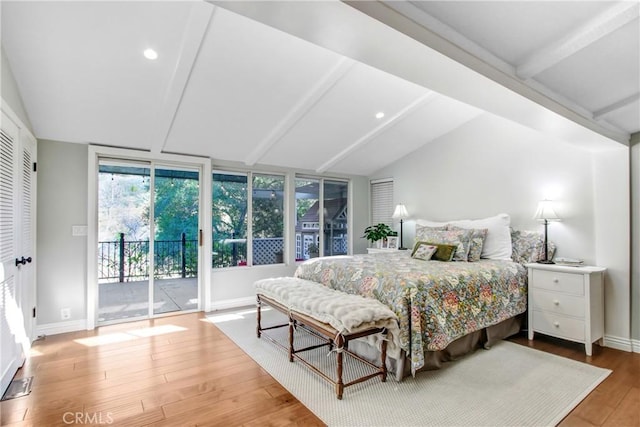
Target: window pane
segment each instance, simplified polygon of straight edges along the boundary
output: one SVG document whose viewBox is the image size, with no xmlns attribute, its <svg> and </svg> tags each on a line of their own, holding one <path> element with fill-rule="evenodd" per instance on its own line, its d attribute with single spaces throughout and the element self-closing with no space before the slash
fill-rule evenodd
<svg viewBox="0 0 640 427">
<path fill-rule="evenodd" d="M 235 266 L 247 266 L 247 258 L 247 175 L 213 173 L 213 219 L 212 223 L 213 233 L 213 268 Z"/>
<path fill-rule="evenodd" d="M 324 228 L 323 232 L 324 236 L 324 256 L 348 254 L 348 214 L 347 210 L 348 194 L 348 183 L 346 182 L 324 180 Z"/>
<path fill-rule="evenodd" d="M 284 193 L 284 177 L 276 175 L 264 175 L 254 174 L 252 183 L 253 191 L 252 195 L 253 241 L 253 265 L 259 265 L 279 263 L 283 263 L 284 211 L 283 199 Z"/>
<path fill-rule="evenodd" d="M 155 221 L 154 258 L 154 278 L 159 279 L 166 279 L 171 277 L 192 278 L 197 277 L 198 267 L 198 242 L 199 192 L 199 171 L 163 166 L 155 169 L 155 205 L 154 217 Z M 175 282 L 182 284 L 187 282 Z"/>
<path fill-rule="evenodd" d="M 295 180 L 296 192 L 295 196 L 296 204 L 296 224 L 295 228 L 296 236 L 296 252 L 295 257 L 297 261 L 308 259 L 319 255 L 318 247 L 319 241 L 319 225 L 320 219 L 318 214 L 319 206 L 319 181 L 317 180 L 299 178 Z"/>
</svg>

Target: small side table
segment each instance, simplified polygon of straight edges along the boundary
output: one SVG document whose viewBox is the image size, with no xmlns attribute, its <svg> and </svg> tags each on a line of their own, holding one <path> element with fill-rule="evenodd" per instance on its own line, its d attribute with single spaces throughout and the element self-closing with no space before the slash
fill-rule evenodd
<svg viewBox="0 0 640 427">
<path fill-rule="evenodd" d="M 578 267 L 553 264 L 543 264 L 531 263 L 526 265 L 528 272 L 528 339 L 533 340 L 535 332 L 585 344 L 585 351 L 588 356 L 592 356 L 592 343 L 597 340 L 601 341 L 604 335 L 604 273 L 607 269 L 600 267 L 584 266 Z"/>
</svg>

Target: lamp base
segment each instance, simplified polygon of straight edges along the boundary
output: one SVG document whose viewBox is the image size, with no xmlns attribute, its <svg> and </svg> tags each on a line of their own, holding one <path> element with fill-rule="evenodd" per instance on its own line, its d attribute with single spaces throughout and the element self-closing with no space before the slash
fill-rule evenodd
<svg viewBox="0 0 640 427">
<path fill-rule="evenodd" d="M 544 264 L 554 264 L 556 263 L 551 260 L 540 260 L 536 261 L 537 263 Z"/>
<path fill-rule="evenodd" d="M 408 248 L 403 247 L 399 247 L 398 250 L 408 250 Z"/>
</svg>

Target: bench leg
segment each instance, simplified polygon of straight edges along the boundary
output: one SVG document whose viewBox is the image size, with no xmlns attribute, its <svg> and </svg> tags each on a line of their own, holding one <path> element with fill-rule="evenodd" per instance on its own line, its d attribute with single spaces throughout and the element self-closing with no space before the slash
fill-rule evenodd
<svg viewBox="0 0 640 427">
<path fill-rule="evenodd" d="M 290 315 L 289 318 L 289 361 L 292 362 L 294 361 L 294 331 L 295 321 Z"/>
<path fill-rule="evenodd" d="M 337 397 L 340 401 L 343 395 L 344 385 L 342 375 L 343 377 L 343 360 L 344 338 L 342 334 L 338 334 L 336 338 L 336 342 L 337 368 L 337 375 L 336 390 Z"/>
<path fill-rule="evenodd" d="M 387 333 L 386 329 L 382 332 L 383 340 L 381 346 L 381 360 L 382 378 L 382 382 L 386 382 L 387 374 L 386 360 L 387 340 Z"/>
<path fill-rule="evenodd" d="M 259 294 L 257 297 L 257 304 L 256 302 L 257 310 L 257 321 L 256 334 L 259 339 L 261 336 L 261 302 Z"/>
</svg>

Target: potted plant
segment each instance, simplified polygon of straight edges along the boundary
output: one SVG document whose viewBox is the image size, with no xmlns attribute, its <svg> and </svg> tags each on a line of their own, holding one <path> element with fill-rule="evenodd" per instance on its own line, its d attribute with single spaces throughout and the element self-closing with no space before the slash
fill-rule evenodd
<svg viewBox="0 0 640 427">
<path fill-rule="evenodd" d="M 365 229 L 363 237 L 370 241 L 372 245 L 376 242 L 380 241 L 381 243 L 388 236 L 396 234 L 389 226 L 383 223 L 380 223 L 372 226 L 369 226 Z"/>
<path fill-rule="evenodd" d="M 307 248 L 309 255 L 310 259 L 311 258 L 319 257 L 319 248 L 316 244 L 312 243 L 310 244 L 309 244 Z"/>
</svg>

